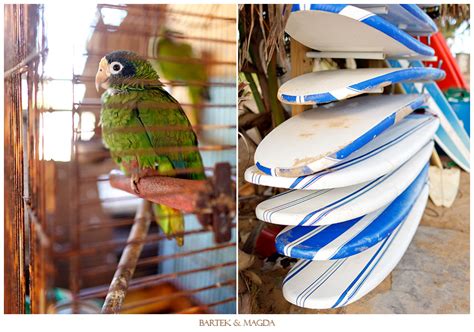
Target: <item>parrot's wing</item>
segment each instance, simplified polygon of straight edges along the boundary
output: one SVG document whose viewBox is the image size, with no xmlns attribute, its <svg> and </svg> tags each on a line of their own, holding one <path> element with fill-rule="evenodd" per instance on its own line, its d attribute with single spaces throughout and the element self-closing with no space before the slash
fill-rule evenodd
<svg viewBox="0 0 474 332">
<path fill-rule="evenodd" d="M 159 158 L 162 164 L 166 159 L 170 161 L 174 169 L 192 168 L 193 169 L 201 169 L 200 172 L 192 172 L 185 177 L 193 178 L 197 179 L 204 178 L 202 160 L 199 152 L 197 149 L 198 141 L 186 115 L 178 102 L 167 92 L 160 87 L 148 92 L 147 98 L 137 104 L 137 111 L 140 122 L 146 132 L 151 144 Z M 159 171 L 165 171 L 161 165 Z"/>
</svg>

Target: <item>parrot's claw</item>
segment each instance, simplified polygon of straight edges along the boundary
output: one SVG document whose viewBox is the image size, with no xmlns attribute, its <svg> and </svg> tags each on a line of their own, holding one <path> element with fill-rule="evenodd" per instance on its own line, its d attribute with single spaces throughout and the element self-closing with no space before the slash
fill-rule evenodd
<svg viewBox="0 0 474 332">
<path fill-rule="evenodd" d="M 131 188 L 134 192 L 135 194 L 139 195 L 140 193 L 138 186 L 139 182 L 140 182 L 140 178 L 137 174 L 133 174 L 132 176 L 131 174 L 131 178 L 130 182 Z"/>
</svg>

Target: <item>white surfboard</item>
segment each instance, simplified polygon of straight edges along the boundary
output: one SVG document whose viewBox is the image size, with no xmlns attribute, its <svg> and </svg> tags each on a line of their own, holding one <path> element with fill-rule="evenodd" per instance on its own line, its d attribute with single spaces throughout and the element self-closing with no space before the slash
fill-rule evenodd
<svg viewBox="0 0 474 332">
<path fill-rule="evenodd" d="M 426 185 L 406 219 L 389 237 L 363 252 L 343 259 L 327 261 L 320 261 L 302 260 L 298 261 L 285 278 L 283 282 L 283 294 L 286 300 L 300 307 L 316 309 L 324 309 L 341 307 L 349 304 L 361 298 L 372 290 L 385 279 L 398 263 L 405 252 L 415 233 L 427 202 L 428 194 L 428 186 Z"/>
<path fill-rule="evenodd" d="M 278 234 L 275 240 L 275 245 L 278 252 L 283 255 L 299 259 L 320 260 L 331 260 L 344 258 L 361 253 L 389 236 L 407 216 L 428 180 L 428 173 L 429 165 L 427 164 L 412 183 L 393 201 L 380 209 L 360 217 L 340 223 L 330 225 L 310 227 L 306 226 L 288 226 Z"/>
<path fill-rule="evenodd" d="M 434 55 L 433 49 L 414 38 L 382 18 L 366 10 L 349 5 L 321 4 L 295 4 L 292 8 L 285 30 L 289 35 L 301 43 L 316 50 L 325 52 L 342 51 L 354 53 L 361 52 L 367 52 L 380 53 L 387 57 L 416 57 L 425 56 L 429 57 Z"/>
<path fill-rule="evenodd" d="M 439 80 L 445 78 L 445 72 L 439 69 L 421 67 L 423 68 L 377 68 L 345 69 L 329 70 L 313 72 L 309 73 L 293 78 L 282 84 L 278 91 L 278 97 L 281 102 L 288 104 L 304 104 L 311 105 L 325 103 L 350 98 L 365 93 L 382 93 L 384 87 L 393 84 L 401 82 L 424 81 Z"/>
<path fill-rule="evenodd" d="M 410 185 L 423 168 L 430 158 L 434 142 L 430 142 L 404 164 L 394 171 L 376 179 L 353 186 L 322 190 L 291 190 L 275 196 L 257 205 L 256 210 L 256 217 L 263 221 L 276 224 L 286 225 L 315 226 L 328 225 L 353 219 L 375 211 L 390 203 Z"/>
<path fill-rule="evenodd" d="M 255 166 L 248 168 L 244 175 L 246 181 L 259 185 L 290 189 L 315 190 L 349 186 L 375 179 L 392 171 L 405 162 L 423 147 L 426 143 L 432 139 L 439 125 L 439 120 L 430 113 L 420 114 L 412 113 L 396 124 L 383 132 L 370 142 L 334 166 L 311 175 L 299 177 L 278 177 L 265 174 Z"/>
<path fill-rule="evenodd" d="M 424 104 L 426 96 L 420 95 L 379 95 L 375 96 L 365 96 L 323 106 L 319 108 L 306 111 L 289 119 L 277 127 L 267 135 L 257 147 L 254 157 L 256 165 L 261 171 L 269 175 L 277 176 L 294 177 L 308 175 L 335 165 L 368 143 L 387 129 Z"/>
</svg>

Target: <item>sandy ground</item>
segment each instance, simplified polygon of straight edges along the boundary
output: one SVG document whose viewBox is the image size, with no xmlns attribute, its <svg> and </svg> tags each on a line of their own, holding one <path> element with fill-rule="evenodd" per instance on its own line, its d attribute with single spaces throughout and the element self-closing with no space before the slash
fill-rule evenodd
<svg viewBox="0 0 474 332">
<path fill-rule="evenodd" d="M 454 205 L 449 209 L 434 206 L 430 200 L 419 227 L 407 251 L 398 265 L 392 272 L 378 287 L 361 299 L 350 305 L 343 308 L 327 310 L 311 310 L 298 307 L 287 302 L 283 297 L 281 289 L 282 282 L 290 267 L 272 263 L 254 256 L 244 258 L 250 266 L 239 272 L 239 312 L 265 314 L 290 313 L 310 314 L 327 313 L 469 313 L 469 261 L 470 175 L 462 171 L 460 188 Z M 239 220 L 240 246 L 242 245 L 249 233 L 258 223 L 252 211 L 258 200 L 249 198 L 241 207 Z"/>
</svg>

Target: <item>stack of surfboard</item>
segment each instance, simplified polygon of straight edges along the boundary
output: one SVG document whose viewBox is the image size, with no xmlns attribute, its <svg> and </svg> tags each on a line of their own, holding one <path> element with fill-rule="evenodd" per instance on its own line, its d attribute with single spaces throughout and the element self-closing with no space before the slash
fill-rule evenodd
<svg viewBox="0 0 474 332">
<path fill-rule="evenodd" d="M 276 238 L 276 248 L 280 254 L 299 259 L 283 281 L 283 294 L 288 301 L 299 306 L 319 309 L 340 307 L 356 301 L 377 286 L 394 268 L 405 252 L 418 226 L 428 198 L 428 164 L 433 148 L 433 138 L 439 126 L 439 119 L 426 109 L 427 96 L 421 94 L 381 95 L 382 87 L 399 82 L 413 82 L 438 80 L 444 78 L 444 72 L 434 68 L 411 67 L 407 68 L 377 68 L 315 72 L 296 77 L 281 86 L 278 95 L 282 102 L 290 104 L 313 104 L 318 106 L 289 119 L 269 133 L 258 146 L 255 155 L 255 165 L 245 171 L 245 180 L 260 185 L 289 189 L 259 204 L 256 209 L 256 216 L 263 221 L 286 226 Z M 286 29 L 293 38 L 314 49 L 343 57 L 369 57 L 371 53 L 400 58 L 432 56 L 432 50 L 381 17 L 363 8 L 345 5 L 294 5 Z M 430 23 L 421 28 L 429 29 Z"/>
</svg>

